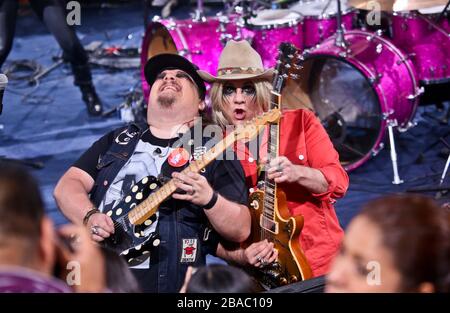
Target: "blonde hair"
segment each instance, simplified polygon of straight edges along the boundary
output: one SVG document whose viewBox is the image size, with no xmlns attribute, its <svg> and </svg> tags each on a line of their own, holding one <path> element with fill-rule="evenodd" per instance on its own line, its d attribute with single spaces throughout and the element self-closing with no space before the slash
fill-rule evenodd
<svg viewBox="0 0 450 313">
<path fill-rule="evenodd" d="M 214 82 L 210 91 L 210 95 L 212 112 L 212 118 L 214 122 L 224 129 L 228 125 L 232 124 L 231 119 L 225 115 L 225 106 L 228 105 L 227 101 L 223 93 L 223 87 L 225 84 L 225 82 Z M 265 80 L 256 80 L 254 81 L 250 80 L 253 84 L 255 88 L 256 94 L 256 103 L 264 112 L 268 110 L 268 106 L 270 99 L 270 91 L 272 88 L 271 84 Z"/>
</svg>

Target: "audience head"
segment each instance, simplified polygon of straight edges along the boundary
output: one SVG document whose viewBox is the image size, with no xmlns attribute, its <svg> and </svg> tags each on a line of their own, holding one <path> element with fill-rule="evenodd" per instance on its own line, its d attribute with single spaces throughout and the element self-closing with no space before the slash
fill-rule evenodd
<svg viewBox="0 0 450 313">
<path fill-rule="evenodd" d="M 423 196 L 411 195 L 386 196 L 385 197 L 369 202 L 363 209 L 351 222 L 347 229 L 340 253 L 336 258 L 327 279 L 326 292 L 448 292 L 449 278 L 449 216 L 447 211 L 442 209 L 432 200 Z"/>
<path fill-rule="evenodd" d="M 49 274 L 52 272 L 55 257 L 53 225 L 49 218 L 45 218 L 44 206 L 38 185 L 34 178 L 25 169 L 10 162 L 0 162 L 0 265 L 13 266 L 21 266 L 28 267 Z"/>
<path fill-rule="evenodd" d="M 217 264 L 213 264 L 207 266 L 201 267 L 195 272 L 187 283 L 186 292 L 189 293 L 252 293 L 258 291 L 256 284 L 248 274 L 239 268 L 233 266 Z"/>
<path fill-rule="evenodd" d="M 141 292 L 137 281 L 122 256 L 119 255 L 115 252 L 107 248 L 102 246 L 101 248 L 103 256 L 105 261 L 106 279 L 106 288 L 114 293 L 134 293 Z"/>
</svg>

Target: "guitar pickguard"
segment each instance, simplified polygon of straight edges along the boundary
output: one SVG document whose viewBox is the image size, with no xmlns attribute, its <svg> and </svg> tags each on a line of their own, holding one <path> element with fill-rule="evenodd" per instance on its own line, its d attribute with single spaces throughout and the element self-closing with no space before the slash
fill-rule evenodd
<svg viewBox="0 0 450 313">
<path fill-rule="evenodd" d="M 121 201 L 110 210 L 104 213 L 113 219 L 115 229 L 115 233 L 105 240 L 105 245 L 123 256 L 130 266 L 138 265 L 148 258 L 152 248 L 158 246 L 160 241 L 159 236 L 156 232 L 147 232 L 156 221 L 158 217 L 154 214 L 145 220 L 142 224 L 134 225 L 128 220 L 128 213 L 162 186 L 161 182 L 156 178 L 152 176 L 147 176 L 132 186 L 127 194 L 123 197 Z"/>
</svg>

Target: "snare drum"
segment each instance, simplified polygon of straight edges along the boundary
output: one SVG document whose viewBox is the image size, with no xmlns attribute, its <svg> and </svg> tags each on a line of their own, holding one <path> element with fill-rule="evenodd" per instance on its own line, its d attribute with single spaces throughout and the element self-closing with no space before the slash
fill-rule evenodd
<svg viewBox="0 0 450 313">
<path fill-rule="evenodd" d="M 237 37 L 237 30 L 236 23 L 232 21 L 219 20 L 219 17 L 208 17 L 206 20 L 197 22 L 190 19 L 177 21 L 171 20 L 161 20 L 152 22 L 148 27 L 142 44 L 141 61 L 141 78 L 143 86 L 144 97 L 147 101 L 150 89 L 145 79 L 144 72 L 144 68 L 147 60 L 153 56 L 162 53 L 177 53 L 185 57 L 195 64 L 201 69 L 215 74 L 217 67 L 220 54 L 227 40 Z M 245 38 L 252 36 L 251 31 L 244 28 L 240 30 L 241 35 Z"/>
<path fill-rule="evenodd" d="M 335 0 L 315 0 L 311 1 L 301 1 L 290 8 L 292 10 L 301 14 L 304 18 L 303 27 L 303 41 L 305 48 L 312 47 L 320 43 L 325 39 L 333 35 L 337 29 L 337 5 Z M 355 10 L 347 5 L 346 1 L 343 1 L 341 5 L 342 15 L 342 25 L 345 30 L 353 30 L 357 15 Z"/>
<path fill-rule="evenodd" d="M 250 18 L 247 22 L 247 27 L 253 31 L 254 33 L 252 44 L 256 51 L 261 55 L 265 69 L 275 66 L 276 58 L 278 54 L 278 47 L 281 42 L 289 42 L 295 45 L 299 50 L 303 50 L 302 33 L 302 25 L 301 18 L 299 14 L 286 9 L 282 9 L 278 10 L 263 10 L 258 13 L 256 17 Z"/>
<path fill-rule="evenodd" d="M 437 16 L 433 13 L 424 15 L 416 11 L 409 12 L 394 12 L 392 19 L 392 39 L 395 44 L 407 53 L 414 63 L 421 81 L 424 84 L 444 83 L 450 81 L 450 62 L 448 55 L 450 52 L 450 37 L 449 32 L 443 28 L 448 26 L 448 22 L 445 16 L 439 25 L 434 23 L 434 18 Z M 433 12 L 428 10 L 427 12 Z"/>
<path fill-rule="evenodd" d="M 302 71 L 299 76 L 301 80 L 299 84 L 301 92 L 297 98 L 304 100 L 306 106 L 312 106 L 322 122 L 339 154 L 341 163 L 347 170 L 351 170 L 361 165 L 382 148 L 387 124 L 387 120 L 393 120 L 402 128 L 407 128 L 415 113 L 419 98 L 420 92 L 415 70 L 412 63 L 401 50 L 388 40 L 373 33 L 362 31 L 354 30 L 345 33 L 345 40 L 348 44 L 347 51 L 335 45 L 335 36 L 326 39 L 322 44 L 305 52 Z"/>
</svg>

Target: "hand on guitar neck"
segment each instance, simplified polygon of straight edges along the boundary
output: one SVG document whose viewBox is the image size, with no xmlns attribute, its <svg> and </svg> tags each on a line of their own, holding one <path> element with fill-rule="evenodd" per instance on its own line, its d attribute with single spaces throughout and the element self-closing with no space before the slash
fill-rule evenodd
<svg viewBox="0 0 450 313">
<path fill-rule="evenodd" d="M 268 178 L 273 180 L 277 183 L 296 183 L 303 186 L 311 192 L 318 194 L 326 192 L 328 189 L 328 183 L 320 170 L 300 165 L 293 164 L 289 159 L 284 156 L 280 156 L 271 160 L 268 166 L 266 165 L 267 169 Z M 265 156 L 261 161 L 262 164 L 267 164 L 268 160 Z"/>
<path fill-rule="evenodd" d="M 175 186 L 180 190 L 186 193 L 174 193 L 172 196 L 174 199 L 188 201 L 196 205 L 201 206 L 205 205 L 209 202 L 212 197 L 214 192 L 212 188 L 205 177 L 197 173 L 190 172 L 186 174 L 175 172 L 171 174 L 174 179 L 175 177 Z"/>
</svg>

